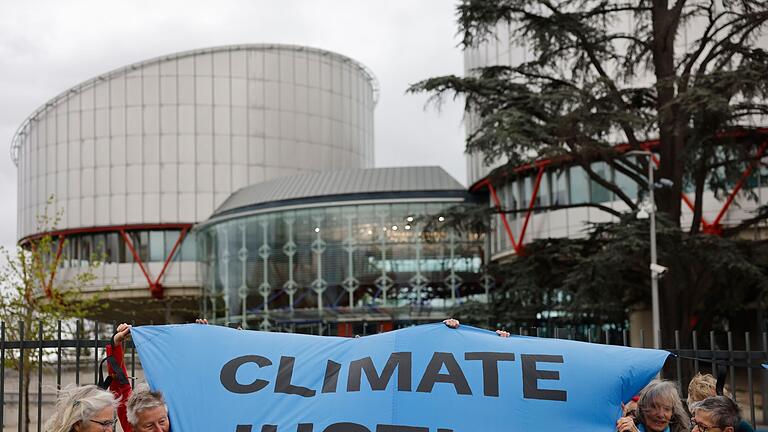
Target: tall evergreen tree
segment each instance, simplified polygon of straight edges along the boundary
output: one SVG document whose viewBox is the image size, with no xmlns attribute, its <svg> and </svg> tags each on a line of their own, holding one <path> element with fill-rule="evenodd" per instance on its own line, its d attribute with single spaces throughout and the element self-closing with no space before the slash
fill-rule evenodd
<svg viewBox="0 0 768 432">
<path fill-rule="evenodd" d="M 671 180 L 673 186 L 657 191 L 658 211 L 668 223 L 668 241 L 662 243 L 662 262 L 672 268 L 662 283 L 662 330 L 669 341 L 673 330 L 712 325 L 712 320 L 695 320 L 702 314 L 714 319 L 713 311 L 727 317 L 729 311 L 711 307 L 711 298 L 729 287 L 728 278 L 738 278 L 744 293 L 735 309 L 747 302 L 764 302 L 766 263 L 747 260 L 765 256 L 763 243 L 736 241 L 738 233 L 768 218 L 768 208 L 762 208 L 737 226 L 708 228 L 722 238 L 701 237 L 703 202 L 706 188 L 724 198 L 747 167 L 755 167 L 756 152 L 766 138 L 759 128 L 768 113 L 768 55 L 758 42 L 768 20 L 768 2 L 761 0 L 461 0 L 456 9 L 463 47 L 469 49 L 497 37 L 501 26 L 510 26 L 509 40 L 527 49 L 532 59 L 513 65 L 493 65 L 472 71 L 467 77 L 446 76 L 427 79 L 412 86 L 411 92 L 429 91 L 437 101 L 446 96 L 462 96 L 467 114 L 477 120 L 467 139 L 467 152 L 483 154 L 489 164 L 504 158 L 508 162 L 492 174 L 490 178 L 541 158 L 566 157 L 584 169 L 591 180 L 605 188 L 635 212 L 641 204 L 615 182 L 592 169 L 593 161 L 603 161 L 645 189 L 646 160 L 624 157 L 615 149 L 619 142 L 639 151 L 648 140 L 656 140 L 660 163 L 656 176 Z M 507 276 L 502 304 L 509 310 L 520 305 L 509 301 L 530 288 L 542 299 L 554 288 L 565 290 L 573 313 L 593 301 L 602 308 L 593 318 L 636 301 L 632 292 L 648 292 L 646 233 L 630 219 L 622 218 L 617 227 L 598 226 L 586 240 L 543 240 L 527 247 L 527 255 L 497 270 Z M 681 228 L 681 194 L 687 189 L 692 198 L 693 224 Z M 555 270 L 543 277 L 521 276 L 519 271 L 543 266 Z"/>
</svg>

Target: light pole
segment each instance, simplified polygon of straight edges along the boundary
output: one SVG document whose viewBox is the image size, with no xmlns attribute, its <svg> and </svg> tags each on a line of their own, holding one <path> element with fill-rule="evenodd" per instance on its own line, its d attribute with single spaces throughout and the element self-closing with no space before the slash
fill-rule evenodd
<svg viewBox="0 0 768 432">
<path fill-rule="evenodd" d="M 652 305 L 652 315 L 653 345 L 655 349 L 660 349 L 660 316 L 659 293 L 658 281 L 661 275 L 666 272 L 667 268 L 659 265 L 657 262 L 657 254 L 655 205 L 654 190 L 656 186 L 653 177 L 653 172 L 654 166 L 652 154 L 651 150 L 635 150 L 624 153 L 625 156 L 634 155 L 642 155 L 648 157 L 648 166 L 647 177 L 649 196 L 649 202 L 648 209 L 641 208 L 637 214 L 638 219 L 644 219 L 650 217 L 650 262 Z M 661 187 L 668 186 L 669 180 L 661 181 Z"/>
</svg>

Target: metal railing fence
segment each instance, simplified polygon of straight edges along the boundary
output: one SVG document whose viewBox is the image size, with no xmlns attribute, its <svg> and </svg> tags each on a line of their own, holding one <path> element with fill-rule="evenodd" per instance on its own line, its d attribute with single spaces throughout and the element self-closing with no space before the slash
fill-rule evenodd
<svg viewBox="0 0 768 432">
<path fill-rule="evenodd" d="M 46 329 L 43 323 L 35 323 L 32 334 L 25 333 L 24 323 L 0 323 L 0 418 L 1 430 L 40 431 L 54 405 L 57 391 L 65 386 L 97 383 L 99 376 L 99 367 L 104 354 L 103 350 L 114 330 L 114 324 L 77 321 L 73 331 L 64 330 L 61 321 Z M 662 374 L 664 378 L 677 381 L 685 398 L 688 391 L 683 372 L 717 374 L 718 366 L 728 368 L 727 385 L 736 401 L 742 407 L 744 418 L 753 425 L 768 424 L 768 371 L 760 366 L 768 361 L 768 333 L 721 333 L 711 332 L 705 335 L 694 332 L 690 335 L 691 346 L 682 346 L 680 332 L 676 332 L 674 346 L 664 348 L 676 355 L 669 358 Z M 629 331 L 604 330 L 592 327 L 587 329 L 563 328 L 519 328 L 514 333 L 525 336 L 551 337 L 596 343 L 629 346 L 632 339 Z M 140 363 L 134 347 L 129 341 L 126 345 L 126 367 L 133 382 L 142 375 Z M 304 332 L 325 335 L 334 335 L 334 323 L 319 323 L 314 327 L 301 327 Z M 379 333 L 384 327 L 375 323 L 362 323 L 363 335 Z M 641 331 L 634 340 L 637 346 L 646 348 L 646 335 Z M 411 323 L 394 323 L 394 329 L 408 327 Z"/>
<path fill-rule="evenodd" d="M 46 329 L 42 322 L 34 323 L 32 335 L 24 330 L 30 327 L 20 322 L 11 327 L 5 322 L 0 322 L 0 423 L 2 430 L 35 431 L 40 432 L 55 403 L 57 391 L 67 386 L 98 383 L 99 366 L 104 355 L 104 348 L 110 340 L 115 325 L 80 321 L 74 322 L 74 331 L 65 329 L 60 320 Z M 130 376 L 134 377 L 139 366 L 136 351 L 129 341 L 126 346 L 126 363 Z"/>
</svg>

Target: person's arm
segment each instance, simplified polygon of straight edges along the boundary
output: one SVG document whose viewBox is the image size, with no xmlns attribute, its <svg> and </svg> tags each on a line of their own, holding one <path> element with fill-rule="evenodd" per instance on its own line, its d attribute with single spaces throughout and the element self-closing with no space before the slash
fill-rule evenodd
<svg viewBox="0 0 768 432">
<path fill-rule="evenodd" d="M 124 432 L 132 432 L 132 428 L 127 419 L 127 412 L 126 403 L 132 392 L 132 389 L 129 381 L 122 382 L 118 379 L 117 372 L 111 363 L 107 362 L 109 374 L 112 378 L 110 385 L 110 391 L 115 395 L 118 400 L 118 405 L 117 412 L 120 423 Z M 130 334 L 131 325 L 124 323 L 119 325 L 113 338 L 113 343 L 106 346 L 106 355 L 114 358 L 124 377 L 128 377 L 124 359 L 124 350 L 123 343 Z"/>
</svg>

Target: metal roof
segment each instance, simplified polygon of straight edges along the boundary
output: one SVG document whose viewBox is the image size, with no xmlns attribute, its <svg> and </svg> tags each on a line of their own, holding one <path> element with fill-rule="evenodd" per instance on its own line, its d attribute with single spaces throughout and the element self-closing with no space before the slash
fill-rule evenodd
<svg viewBox="0 0 768 432">
<path fill-rule="evenodd" d="M 436 166 L 420 166 L 416 167 L 400 167 L 357 169 L 304 174 L 281 178 L 245 187 L 234 192 L 213 214 L 212 218 L 225 214 L 266 206 L 275 207 L 269 204 L 292 204 L 296 201 L 317 201 L 323 198 L 335 198 L 324 202 L 343 201 L 356 198 L 360 200 L 360 195 L 386 195 L 390 197 L 394 194 L 408 197 L 438 195 L 442 192 L 454 196 L 458 194 L 466 194 L 466 188 L 447 173 L 443 168 Z"/>
</svg>

